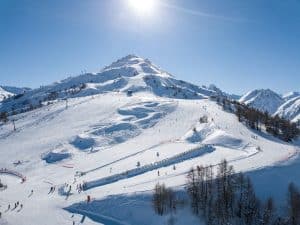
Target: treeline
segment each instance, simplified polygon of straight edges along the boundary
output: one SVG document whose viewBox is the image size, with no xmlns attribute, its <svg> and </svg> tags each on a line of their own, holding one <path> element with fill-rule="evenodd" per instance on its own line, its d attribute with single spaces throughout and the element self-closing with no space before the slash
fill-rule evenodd
<svg viewBox="0 0 300 225">
<path fill-rule="evenodd" d="M 278 115 L 274 116 L 271 115 L 267 112 L 262 112 L 245 104 L 235 101 L 230 100 L 225 97 L 215 97 L 211 99 L 216 101 L 219 105 L 221 105 L 224 110 L 235 113 L 238 118 L 238 121 L 245 123 L 249 127 L 253 129 L 261 131 L 263 127 L 266 132 L 287 142 L 289 142 L 297 138 L 300 134 L 300 130 L 298 127 L 297 123 L 294 123 L 286 119 L 279 117 Z"/>
<path fill-rule="evenodd" d="M 261 130 L 262 125 L 264 126 L 266 131 L 274 136 L 279 138 L 287 142 L 289 142 L 298 137 L 300 133 L 300 129 L 297 128 L 297 124 L 285 119 L 278 116 L 279 115 L 273 116 L 269 115 L 268 112 L 262 112 L 250 107 L 239 103 L 235 103 L 236 107 L 235 113 L 238 118 L 239 122 L 243 122 L 253 129 Z"/>
<path fill-rule="evenodd" d="M 214 166 L 205 167 L 199 166 L 190 170 L 187 176 L 186 191 L 189 197 L 188 203 L 193 214 L 200 218 L 200 221 L 205 221 L 207 225 L 222 225 L 226 224 L 235 225 L 300 225 L 300 192 L 296 186 L 291 183 L 288 188 L 288 204 L 287 211 L 278 213 L 271 197 L 264 202 L 260 201 L 256 195 L 254 188 L 250 179 L 242 173 L 236 174 L 231 166 L 224 160 L 217 167 L 217 174 L 214 176 Z M 153 198 L 153 206 L 157 214 L 162 215 L 171 212 L 176 212 L 176 206 L 179 200 L 171 189 L 159 184 L 155 187 Z"/>
</svg>

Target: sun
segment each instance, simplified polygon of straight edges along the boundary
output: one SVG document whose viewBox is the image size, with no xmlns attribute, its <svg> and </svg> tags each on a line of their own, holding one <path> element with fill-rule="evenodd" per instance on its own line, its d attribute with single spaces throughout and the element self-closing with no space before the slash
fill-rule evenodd
<svg viewBox="0 0 300 225">
<path fill-rule="evenodd" d="M 132 9 L 137 13 L 143 15 L 149 15 L 154 13 L 157 1 L 158 0 L 129 0 L 129 4 Z"/>
</svg>

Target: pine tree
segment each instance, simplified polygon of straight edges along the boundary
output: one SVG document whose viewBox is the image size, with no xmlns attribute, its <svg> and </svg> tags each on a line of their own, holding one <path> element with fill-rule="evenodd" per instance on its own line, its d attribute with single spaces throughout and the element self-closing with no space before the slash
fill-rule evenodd
<svg viewBox="0 0 300 225">
<path fill-rule="evenodd" d="M 187 191 L 190 197 L 191 201 L 191 206 L 193 210 L 193 213 L 197 215 L 199 214 L 199 193 L 197 183 L 197 179 L 195 170 L 192 168 L 189 172 L 187 176 L 188 181 L 187 186 Z"/>
<path fill-rule="evenodd" d="M 274 206 L 273 199 L 271 198 L 269 198 L 265 204 L 264 208 L 262 214 L 263 212 L 261 223 L 259 224 L 264 225 L 269 225 L 273 224 L 274 214 L 275 209 Z"/>
<path fill-rule="evenodd" d="M 242 214 L 244 210 L 245 206 L 244 207 L 245 202 L 245 198 L 246 186 L 246 181 L 244 176 L 241 172 L 237 177 L 236 187 L 237 189 L 237 198 L 235 214 L 240 221 L 242 221 L 243 214 Z"/>
<path fill-rule="evenodd" d="M 8 122 L 8 116 L 7 112 L 3 111 L 5 112 L 1 112 L 0 115 L 0 121 L 4 122 L 4 123 Z"/>
<path fill-rule="evenodd" d="M 299 225 L 300 223 L 300 194 L 298 188 L 292 183 L 290 183 L 288 189 L 288 200 L 289 208 L 288 206 L 289 212 L 289 221 L 291 225 Z"/>
<path fill-rule="evenodd" d="M 166 188 L 164 184 L 160 185 L 161 184 L 157 184 L 155 187 L 152 200 L 153 207 L 155 211 L 158 215 L 163 215 L 168 212 L 173 212 L 176 208 L 176 198 L 175 194 L 172 189 L 168 188 Z"/>
<path fill-rule="evenodd" d="M 225 160 L 224 159 L 218 167 L 218 172 L 216 182 L 217 193 L 216 198 L 216 213 L 219 219 L 221 224 L 225 224 L 229 222 L 230 218 L 232 218 L 234 209 L 235 192 L 233 183 L 234 183 L 233 167 L 228 165 L 227 161 Z"/>
<path fill-rule="evenodd" d="M 242 216 L 244 220 L 244 223 L 247 225 L 257 224 L 257 223 L 259 219 L 260 205 L 259 201 L 256 197 L 252 184 L 249 177 L 246 180 L 246 185 L 244 201 L 244 208 L 242 212 Z"/>
</svg>

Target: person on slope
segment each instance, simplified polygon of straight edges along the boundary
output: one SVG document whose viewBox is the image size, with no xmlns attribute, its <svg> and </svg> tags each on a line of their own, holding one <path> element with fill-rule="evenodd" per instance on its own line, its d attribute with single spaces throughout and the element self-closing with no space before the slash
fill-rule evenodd
<svg viewBox="0 0 300 225">
<path fill-rule="evenodd" d="M 53 191 L 53 187 L 51 186 L 49 191 L 48 194 L 52 193 Z"/>
</svg>

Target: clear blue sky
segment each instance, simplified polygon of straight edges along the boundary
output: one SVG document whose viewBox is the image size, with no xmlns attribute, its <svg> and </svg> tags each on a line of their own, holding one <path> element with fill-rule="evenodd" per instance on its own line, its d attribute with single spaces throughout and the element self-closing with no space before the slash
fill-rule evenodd
<svg viewBox="0 0 300 225">
<path fill-rule="evenodd" d="M 62 79 L 70 75 L 77 75 L 83 70 L 95 72 L 115 60 L 128 54 L 133 53 L 149 59 L 178 78 L 193 82 L 197 84 L 208 84 L 213 83 L 226 91 L 240 94 L 255 88 L 270 88 L 281 93 L 293 90 L 300 91 L 300 0 L 205 0 L 161 0 L 153 12 L 146 16 L 142 16 L 130 7 L 127 0 L 0 0 L 0 84 L 19 86 L 36 87 Z"/>
</svg>

